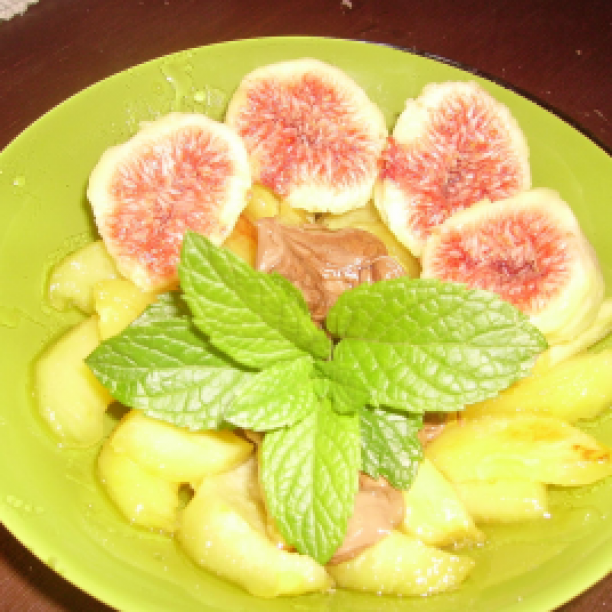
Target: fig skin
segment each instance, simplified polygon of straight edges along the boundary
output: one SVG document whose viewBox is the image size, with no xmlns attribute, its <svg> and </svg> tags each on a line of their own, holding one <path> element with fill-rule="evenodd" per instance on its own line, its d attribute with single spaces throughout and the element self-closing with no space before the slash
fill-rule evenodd
<svg viewBox="0 0 612 612">
<path fill-rule="evenodd" d="M 494 291 L 523 311 L 545 336 L 550 345 L 568 342 L 592 325 L 600 309 L 604 295 L 604 281 L 596 255 L 568 204 L 552 189 L 538 188 L 498 202 L 483 201 L 455 214 L 434 230 L 427 240 L 422 257 L 422 277 L 462 283 L 470 287 Z"/>
<path fill-rule="evenodd" d="M 169 289 L 179 284 L 176 269 L 183 237 L 188 229 L 206 235 L 215 245 L 221 245 L 230 234 L 247 202 L 251 179 L 246 151 L 240 138 L 225 125 L 200 114 L 171 113 L 152 122 L 145 123 L 137 134 L 125 143 L 106 149 L 90 176 L 87 193 L 99 232 L 120 273 L 144 291 Z"/>
<path fill-rule="evenodd" d="M 380 177 L 376 185 L 374 202 L 384 220 L 400 241 L 416 256 L 420 256 L 426 239 L 431 230 L 453 214 L 484 199 L 493 201 L 510 197 L 530 188 L 531 182 L 528 144 L 518 124 L 507 107 L 492 97 L 476 83 L 470 82 L 432 83 L 426 86 L 418 98 L 407 100 L 382 157 Z"/>
<path fill-rule="evenodd" d="M 329 212 L 340 213 L 364 206 L 371 197 L 378 172 L 378 164 L 388 133 L 383 114 L 357 83 L 339 68 L 311 58 L 303 58 L 263 66 L 246 75 L 230 101 L 225 122 L 244 139 L 249 156 L 253 179 L 284 198 L 290 206 L 313 212 Z"/>
</svg>

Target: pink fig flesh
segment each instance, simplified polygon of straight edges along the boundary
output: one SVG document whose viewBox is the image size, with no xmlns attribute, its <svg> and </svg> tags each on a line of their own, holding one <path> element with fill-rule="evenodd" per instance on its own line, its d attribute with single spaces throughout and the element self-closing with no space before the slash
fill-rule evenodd
<svg viewBox="0 0 612 612">
<path fill-rule="evenodd" d="M 426 239 L 432 229 L 457 212 L 483 199 L 494 201 L 515 195 L 528 185 L 529 179 L 525 175 L 524 164 L 518 157 L 506 125 L 489 99 L 472 92 L 457 92 L 447 95 L 439 106 L 430 110 L 427 125 L 419 137 L 403 144 L 391 138 L 383 155 L 381 177 L 396 184 L 409 201 L 408 225 L 411 232 L 421 240 Z"/>
<path fill-rule="evenodd" d="M 219 206 L 224 200 L 228 178 L 233 174 L 233 162 L 223 143 L 201 129 L 185 127 L 154 143 L 144 143 L 140 149 L 116 168 L 109 187 L 112 200 L 116 203 L 113 213 L 108 219 L 106 234 L 119 258 L 137 261 L 152 279 L 172 278 L 175 274 L 183 237 L 188 229 L 207 235 L 226 233 L 224 229 L 216 227 L 219 223 Z"/>
<path fill-rule="evenodd" d="M 335 87 L 314 73 L 306 73 L 300 79 L 290 82 L 282 82 L 272 77 L 261 80 L 249 88 L 246 102 L 237 119 L 238 132 L 244 140 L 248 151 L 256 156 L 261 169 L 258 181 L 280 195 L 287 196 L 292 186 L 301 184 L 310 180 L 335 187 L 339 190 L 360 182 L 376 171 L 380 146 L 379 142 L 373 142 L 371 132 L 366 125 L 361 125 L 356 121 L 350 108 L 351 104 L 340 88 Z"/>
</svg>

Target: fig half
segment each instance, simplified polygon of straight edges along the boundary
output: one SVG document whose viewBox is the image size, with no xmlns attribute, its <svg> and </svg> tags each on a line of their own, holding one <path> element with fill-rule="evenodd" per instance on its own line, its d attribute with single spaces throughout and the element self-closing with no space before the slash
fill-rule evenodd
<svg viewBox="0 0 612 612">
<path fill-rule="evenodd" d="M 220 245 L 231 232 L 246 203 L 251 180 L 246 150 L 240 138 L 225 125 L 198 114 L 172 113 L 153 122 L 144 124 L 140 131 L 127 142 L 107 149 L 89 177 L 88 196 L 99 232 L 119 271 L 145 291 L 167 289 L 178 283 L 176 268 L 185 231 L 192 230 L 207 236 L 215 245 Z"/>
<path fill-rule="evenodd" d="M 422 277 L 462 283 L 470 287 L 493 291 L 525 313 L 546 337 L 550 345 L 569 341 L 591 325 L 598 313 L 604 294 L 604 281 L 594 250 L 584 235 L 570 207 L 553 190 L 540 188 L 528 191 L 511 198 L 494 202 L 486 200 L 455 214 L 434 230 L 427 240 L 422 256 Z"/>
<path fill-rule="evenodd" d="M 225 121 L 245 140 L 254 179 L 284 198 L 291 206 L 314 212 L 342 212 L 362 206 L 370 199 L 377 176 L 379 159 L 388 134 L 383 115 L 358 84 L 340 69 L 317 60 L 307 58 L 271 64 L 257 69 L 245 76 L 229 104 Z"/>
<path fill-rule="evenodd" d="M 485 199 L 493 201 L 510 197 L 531 187 L 528 145 L 520 127 L 507 108 L 474 82 L 429 83 L 417 99 L 408 99 L 382 157 L 380 177 L 375 189 L 375 203 L 383 219 L 400 240 L 417 256 L 421 254 L 426 238 L 436 226 L 455 213 Z"/>
</svg>

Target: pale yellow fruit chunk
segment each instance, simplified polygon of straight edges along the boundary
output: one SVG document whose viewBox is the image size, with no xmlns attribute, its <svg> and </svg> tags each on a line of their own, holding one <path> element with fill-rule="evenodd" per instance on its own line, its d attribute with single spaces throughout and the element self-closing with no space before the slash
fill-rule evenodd
<svg viewBox="0 0 612 612">
<path fill-rule="evenodd" d="M 230 251 L 239 257 L 252 267 L 255 267 L 257 252 L 257 232 L 255 227 L 246 215 L 242 214 L 239 218 L 230 235 L 225 241 L 222 246 Z"/>
<path fill-rule="evenodd" d="M 153 474 L 174 482 L 193 483 L 208 475 L 212 475 L 232 469 L 246 460 L 253 450 L 253 445 L 230 431 L 207 431 L 197 432 L 177 427 L 168 423 L 148 417 L 134 409 L 122 420 L 114 431 L 110 443 L 116 451 L 123 453 Z"/>
<path fill-rule="evenodd" d="M 145 292 L 136 287 L 131 281 L 124 279 L 116 279 L 98 282 L 93 288 L 94 309 L 98 313 L 101 340 L 105 340 L 121 332 L 143 312 L 147 306 L 155 300 L 156 294 L 152 292 Z"/>
<path fill-rule="evenodd" d="M 477 529 L 472 518 L 459 498 L 454 488 L 434 466 L 428 459 L 423 459 L 416 477 L 410 489 L 403 492 L 405 507 L 405 517 L 399 529 L 409 535 L 415 536 L 424 543 L 433 546 L 463 545 L 482 542 L 485 535 Z"/>
<path fill-rule="evenodd" d="M 259 219 L 264 218 L 275 217 L 279 215 L 280 202 L 278 198 L 272 191 L 257 183 L 252 186 L 249 199 L 243 213 L 253 224 Z"/>
<path fill-rule="evenodd" d="M 555 365 L 586 350 L 607 336 L 612 330 L 612 298 L 605 298 L 601 304 L 594 321 L 588 328 L 567 342 L 562 344 L 558 344 L 550 347 L 539 356 L 534 369 L 534 372 L 538 373 Z"/>
<path fill-rule="evenodd" d="M 58 310 L 65 310 L 69 305 L 73 305 L 89 315 L 93 312 L 93 302 L 92 289 L 94 285 L 100 281 L 118 278 L 119 274 L 113 260 L 108 253 L 102 241 L 99 240 L 89 244 L 67 256 L 54 267 L 49 278 L 48 293 L 51 305 Z"/>
<path fill-rule="evenodd" d="M 120 511 L 129 522 L 154 530 L 158 530 L 171 533 L 175 530 L 177 522 L 177 513 L 179 506 L 179 485 L 152 473 L 131 459 L 127 454 L 116 451 L 111 444 L 106 443 L 99 454 L 97 466 L 99 477 L 109 496 Z"/>
<path fill-rule="evenodd" d="M 474 561 L 469 557 L 456 555 L 425 545 L 416 538 L 397 532 L 393 532 L 351 560 L 337 565 L 328 565 L 328 571 L 335 580 L 338 587 L 387 595 L 401 595 L 410 596 L 434 594 L 455 588 L 465 579 L 474 565 Z"/>
<path fill-rule="evenodd" d="M 522 479 L 502 479 L 493 481 L 479 481 L 459 483 L 455 484 L 455 488 L 459 497 L 476 523 L 507 523 L 548 517 L 548 501 L 546 484 Z"/>
<path fill-rule="evenodd" d="M 256 462 L 249 460 L 231 472 L 204 479 L 192 500 L 180 514 L 180 524 L 177 534 L 178 540 L 190 557 L 202 567 L 242 587 L 253 595 L 269 598 L 284 595 L 298 595 L 311 592 L 330 590 L 332 581 L 323 567 L 307 556 L 280 550 L 266 536 L 264 509 L 259 493 Z"/>
<path fill-rule="evenodd" d="M 589 484 L 612 474 L 612 462 L 610 450 L 582 431 L 554 417 L 528 414 L 519 414 L 512 416 L 487 416 L 448 423 L 442 433 L 425 447 L 425 454 L 445 476 L 453 482 L 515 478 L 565 486 Z"/>
<path fill-rule="evenodd" d="M 385 244 L 388 254 L 399 262 L 410 277 L 418 277 L 420 273 L 420 265 L 417 258 L 401 243 L 383 222 L 377 210 L 371 201 L 366 206 L 337 215 L 329 214 L 323 215 L 320 222 L 325 227 L 334 230 L 350 227 L 367 231 L 375 235 Z"/>
<path fill-rule="evenodd" d="M 46 350 L 36 362 L 34 371 L 35 391 L 40 413 L 56 435 L 67 445 L 86 446 L 96 444 L 103 436 L 103 416 L 112 399 L 109 393 L 99 382 L 83 361 L 100 343 L 97 317 L 93 316 L 75 326 Z"/>
<path fill-rule="evenodd" d="M 508 414 L 522 412 L 549 414 L 571 422 L 594 417 L 612 404 L 612 349 L 607 349 L 597 353 L 586 353 L 572 357 L 548 369 L 543 368 L 516 383 L 496 396 L 468 407 L 465 413 L 468 417 L 490 414 Z"/>
<path fill-rule="evenodd" d="M 279 213 L 277 219 L 278 222 L 284 225 L 291 226 L 297 226 L 305 224 L 314 223 L 315 221 L 315 215 L 304 210 L 293 208 L 285 199 L 281 199 L 279 205 Z"/>
<path fill-rule="evenodd" d="M 302 209 L 293 208 L 286 200 L 277 196 L 271 191 L 259 183 L 257 183 L 252 186 L 249 200 L 243 213 L 254 225 L 259 219 L 273 217 L 285 225 L 299 225 L 315 222 L 315 215 Z"/>
</svg>

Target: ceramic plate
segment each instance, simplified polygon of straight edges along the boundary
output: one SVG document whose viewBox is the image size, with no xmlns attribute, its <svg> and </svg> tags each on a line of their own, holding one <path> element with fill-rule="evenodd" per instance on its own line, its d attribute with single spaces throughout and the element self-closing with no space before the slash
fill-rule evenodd
<svg viewBox="0 0 612 612">
<path fill-rule="evenodd" d="M 161 58 L 118 74 L 76 95 L 37 121 L 0 154 L 0 472 L 0 518 L 22 543 L 71 582 L 110 605 L 127 612 L 180 610 L 202 612 L 212 610 L 261 612 L 322 611 L 438 612 L 443 610 L 498 611 L 548 611 L 590 586 L 612 569 L 612 482 L 566 492 L 552 491 L 552 517 L 546 521 L 488 530 L 490 543 L 474 553 L 478 565 L 470 578 L 457 592 L 428 598 L 398 599 L 348 593 L 262 601 L 196 568 L 169 539 L 128 526 L 115 511 L 95 480 L 93 467 L 96 450 L 71 451 L 60 448 L 37 415 L 31 392 L 31 363 L 43 347 L 78 320 L 77 313 L 57 313 L 45 301 L 45 282 L 50 268 L 60 257 L 91 240 L 95 233 L 85 193 L 89 172 L 107 146 L 121 142 L 135 132 L 140 121 L 155 118 L 172 110 L 199 111 L 219 119 L 241 76 L 260 65 L 308 55 L 335 64 L 355 78 L 382 109 L 391 127 L 406 99 L 417 95 L 425 83 L 436 81 L 475 79 L 510 108 L 527 136 L 530 145 L 534 186 L 555 188 L 573 208 L 599 256 L 608 286 L 612 287 L 612 242 L 606 232 L 611 225 L 612 159 L 586 137 L 546 110 L 502 87 L 444 63 L 391 48 L 364 43 L 310 38 L 284 38 L 240 41 L 204 47 Z M 600 440 L 612 445 L 612 419 L 602 418 L 593 428 Z"/>
</svg>

